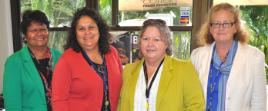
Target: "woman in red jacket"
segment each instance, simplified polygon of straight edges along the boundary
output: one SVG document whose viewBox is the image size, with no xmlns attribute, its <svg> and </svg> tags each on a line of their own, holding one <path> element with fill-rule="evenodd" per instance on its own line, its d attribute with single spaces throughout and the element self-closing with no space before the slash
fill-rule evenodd
<svg viewBox="0 0 268 111">
<path fill-rule="evenodd" d="M 53 111 L 116 111 L 122 83 L 122 67 L 121 62 L 115 48 L 109 45 L 109 40 L 110 36 L 108 31 L 108 27 L 96 11 L 86 8 L 82 8 L 76 12 L 72 21 L 67 43 L 65 47 L 66 50 L 57 63 L 55 69 L 53 76 L 52 85 L 52 101 Z"/>
</svg>

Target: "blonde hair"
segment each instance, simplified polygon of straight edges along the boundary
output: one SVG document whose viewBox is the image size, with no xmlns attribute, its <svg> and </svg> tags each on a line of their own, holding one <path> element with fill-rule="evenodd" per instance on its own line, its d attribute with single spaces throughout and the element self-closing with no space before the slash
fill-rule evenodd
<svg viewBox="0 0 268 111">
<path fill-rule="evenodd" d="M 197 35 L 197 38 L 198 36 L 200 40 L 199 45 L 210 44 L 214 42 L 215 41 L 213 37 L 210 32 L 210 25 L 212 18 L 212 16 L 214 13 L 222 10 L 227 11 L 233 14 L 234 15 L 235 25 L 237 27 L 237 31 L 234 35 L 234 40 L 240 41 L 242 43 L 246 43 L 248 42 L 248 38 L 249 36 L 247 32 L 243 29 L 241 25 L 240 14 L 239 9 L 235 8 L 235 7 L 228 3 L 221 3 L 216 5 L 211 8 L 206 19 L 204 23 L 201 27 Z"/>
</svg>

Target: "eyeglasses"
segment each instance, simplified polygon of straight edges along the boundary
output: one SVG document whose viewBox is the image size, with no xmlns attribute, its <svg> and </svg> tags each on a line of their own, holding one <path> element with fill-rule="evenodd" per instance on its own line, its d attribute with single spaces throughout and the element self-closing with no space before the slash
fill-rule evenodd
<svg viewBox="0 0 268 111">
<path fill-rule="evenodd" d="M 213 23 L 214 22 L 210 23 L 210 26 L 213 28 L 220 28 L 222 25 L 222 28 L 229 28 L 233 26 L 236 22 L 229 22 L 219 23 L 217 22 Z"/>
</svg>

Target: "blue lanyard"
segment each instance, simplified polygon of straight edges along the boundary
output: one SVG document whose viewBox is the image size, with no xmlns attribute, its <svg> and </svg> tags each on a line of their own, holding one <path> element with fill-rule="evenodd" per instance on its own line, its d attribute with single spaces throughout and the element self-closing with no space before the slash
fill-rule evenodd
<svg viewBox="0 0 268 111">
<path fill-rule="evenodd" d="M 86 52 L 82 50 L 82 54 L 84 58 L 85 58 L 87 62 L 96 72 L 102 79 L 103 80 L 104 92 L 104 100 L 102 106 L 102 111 L 110 111 L 109 93 L 108 78 L 108 74 L 107 70 L 106 63 L 104 55 L 102 55 L 103 63 L 101 64 L 97 64 L 90 60 L 90 59 L 86 53 Z"/>
</svg>

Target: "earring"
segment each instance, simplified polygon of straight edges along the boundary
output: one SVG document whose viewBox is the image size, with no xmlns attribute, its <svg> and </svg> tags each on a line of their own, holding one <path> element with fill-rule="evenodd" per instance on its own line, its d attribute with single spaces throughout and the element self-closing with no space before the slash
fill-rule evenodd
<svg viewBox="0 0 268 111">
<path fill-rule="evenodd" d="M 23 37 L 22 40 L 24 43 L 27 43 L 27 41 L 26 37 Z"/>
</svg>

